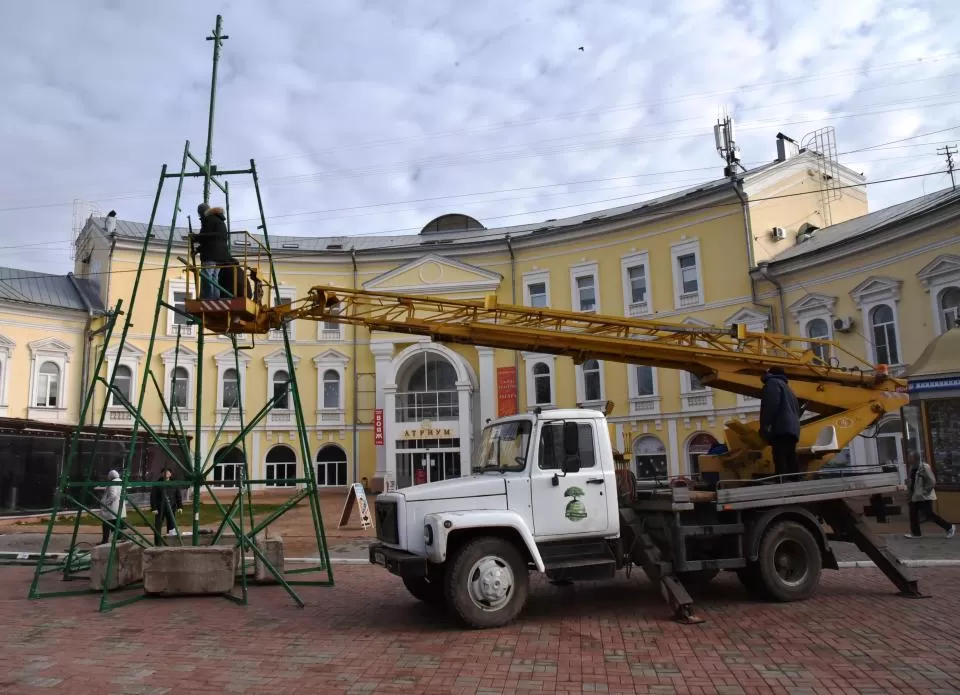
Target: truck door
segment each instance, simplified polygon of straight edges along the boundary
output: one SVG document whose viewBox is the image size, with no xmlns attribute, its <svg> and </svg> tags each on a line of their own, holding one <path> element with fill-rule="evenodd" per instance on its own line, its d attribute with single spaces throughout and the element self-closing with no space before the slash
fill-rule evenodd
<svg viewBox="0 0 960 695">
<path fill-rule="evenodd" d="M 564 455 L 563 421 L 543 423 L 531 472 L 531 486 L 534 527 L 536 537 L 580 536 L 587 534 L 605 535 L 608 528 L 608 495 L 614 492 L 607 489 L 607 481 L 599 457 L 597 436 L 592 422 L 576 422 L 580 471 L 563 473 Z"/>
</svg>

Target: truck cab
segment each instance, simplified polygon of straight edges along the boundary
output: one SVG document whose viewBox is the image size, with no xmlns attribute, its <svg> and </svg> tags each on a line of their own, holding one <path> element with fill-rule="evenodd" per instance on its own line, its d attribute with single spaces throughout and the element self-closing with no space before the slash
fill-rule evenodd
<svg viewBox="0 0 960 695">
<path fill-rule="evenodd" d="M 607 541 L 618 539 L 620 531 L 614 458 L 605 416 L 598 411 L 586 409 L 561 410 L 503 418 L 483 428 L 470 476 L 410 487 L 380 495 L 374 503 L 378 541 L 370 547 L 370 560 L 399 575 L 414 596 L 428 602 L 447 602 L 469 623 L 479 627 L 512 618 L 526 601 L 528 569 L 534 569 L 559 579 L 612 577 L 618 565 Z"/>
</svg>

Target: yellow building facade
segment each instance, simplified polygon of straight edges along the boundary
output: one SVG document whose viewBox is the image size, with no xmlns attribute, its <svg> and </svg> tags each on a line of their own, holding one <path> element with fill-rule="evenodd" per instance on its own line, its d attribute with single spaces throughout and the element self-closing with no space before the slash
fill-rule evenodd
<svg viewBox="0 0 960 695">
<path fill-rule="evenodd" d="M 869 316 L 883 291 L 875 278 L 901 278 L 899 308 L 894 325 L 906 361 L 932 337 L 935 300 L 950 283 L 956 231 L 936 218 L 920 235 L 905 235 L 891 267 L 881 265 L 892 246 L 881 243 L 864 254 L 813 253 L 837 230 L 869 217 L 865 181 L 853 171 L 834 167 L 836 196 L 825 203 L 822 161 L 815 153 L 782 147 L 769 165 L 650 201 L 581 216 L 490 230 L 471 218 L 453 213 L 433 220 L 416 236 L 271 237 L 282 298 L 303 297 L 313 285 L 328 285 L 453 298 L 479 298 L 494 293 L 504 303 L 712 325 L 745 322 L 750 328 L 807 335 L 813 317 Z M 627 454 L 640 478 L 695 473 L 698 458 L 721 438 L 726 420 L 756 418 L 758 401 L 704 387 L 685 372 L 590 360 L 577 366 L 569 358 L 468 346 L 450 346 L 347 326 L 301 321 L 289 326 L 298 384 L 310 436 L 311 462 L 300 461 L 292 410 L 277 407 L 246 442 L 253 478 L 289 478 L 314 465 L 320 483 L 334 488 L 367 478 L 372 487 L 408 485 L 470 473 L 472 447 L 484 422 L 503 414 L 541 408 L 615 405 L 610 420 L 616 447 Z M 261 336 L 236 362 L 228 340 L 207 336 L 201 364 L 188 326 L 181 326 L 181 348 L 175 350 L 179 316 L 162 308 L 153 366 L 168 401 L 176 400 L 185 425 L 192 425 L 197 388 L 203 388 L 201 450 L 218 452 L 240 427 L 227 408 L 239 392 L 246 412 L 257 411 L 287 378 L 281 336 Z M 91 217 L 77 239 L 76 277 L 95 286 L 100 306 L 129 305 L 146 228 L 142 222 Z M 108 367 L 119 362 L 121 386 L 136 402 L 157 298 L 181 306 L 188 292 L 187 278 L 175 269 L 161 288 L 159 267 L 168 230 L 157 228 L 136 295 L 134 325 L 124 355 L 108 350 Z M 243 458 L 236 451 L 212 472 L 215 482 L 230 485 Z M 158 399 L 148 393 L 143 414 L 157 428 L 167 425 Z M 878 440 L 857 442 L 850 455 L 858 461 L 885 459 L 868 448 Z M 869 343 L 855 340 L 841 325 L 835 333 L 854 352 L 865 356 Z M 132 425 L 125 407 L 108 405 L 108 424 Z M 185 229 L 174 230 L 174 256 L 186 255 Z M 805 290 L 837 301 L 816 308 Z M 925 300 L 927 324 L 911 325 Z M 85 341 L 86 316 L 71 319 Z M 810 280 L 823 273 L 836 284 Z M 69 366 L 75 390 L 80 375 Z M 97 348 L 102 335 L 87 342 Z"/>
</svg>

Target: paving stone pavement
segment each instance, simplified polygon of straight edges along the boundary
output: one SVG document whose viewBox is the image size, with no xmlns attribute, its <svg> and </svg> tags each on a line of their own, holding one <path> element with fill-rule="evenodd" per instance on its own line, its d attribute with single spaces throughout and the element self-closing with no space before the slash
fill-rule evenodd
<svg viewBox="0 0 960 695">
<path fill-rule="evenodd" d="M 613 581 L 555 587 L 535 579 L 529 608 L 514 625 L 487 631 L 467 630 L 410 597 L 397 579 L 375 567 L 337 567 L 335 587 L 302 589 L 307 606 L 298 610 L 280 587 L 254 587 L 247 608 L 217 598 L 150 599 L 100 615 L 94 596 L 26 600 L 31 571 L 21 567 L 0 569 L 0 692 L 16 694 L 63 692 L 73 695 L 124 693 L 318 693 L 329 694 L 402 693 L 485 695 L 513 693 L 593 693 L 790 694 L 960 693 L 960 569 L 926 569 L 916 571 L 929 600 L 897 598 L 890 583 L 875 569 L 858 569 L 826 573 L 819 594 L 805 602 L 782 604 L 752 602 L 729 573 L 695 592 L 705 624 L 686 626 L 672 622 L 656 591 L 639 573 Z"/>
</svg>

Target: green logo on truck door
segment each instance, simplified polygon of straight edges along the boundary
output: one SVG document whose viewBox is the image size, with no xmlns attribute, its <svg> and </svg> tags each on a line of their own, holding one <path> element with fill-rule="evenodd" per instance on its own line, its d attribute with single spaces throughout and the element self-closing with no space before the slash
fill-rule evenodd
<svg viewBox="0 0 960 695">
<path fill-rule="evenodd" d="M 576 486 L 572 486 L 564 491 L 564 497 L 572 497 L 573 499 L 566 505 L 565 512 L 566 518 L 571 521 L 580 521 L 587 518 L 587 511 L 585 506 L 578 498 L 585 495 L 584 491 L 580 488 Z"/>
</svg>

